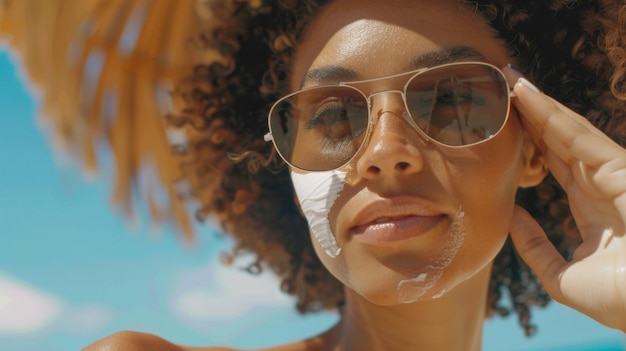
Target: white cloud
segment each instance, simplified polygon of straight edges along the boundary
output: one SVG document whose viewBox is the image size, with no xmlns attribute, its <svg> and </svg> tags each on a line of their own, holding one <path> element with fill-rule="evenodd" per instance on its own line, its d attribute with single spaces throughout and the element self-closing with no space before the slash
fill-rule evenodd
<svg viewBox="0 0 626 351">
<path fill-rule="evenodd" d="M 256 349 L 306 339 L 328 328 L 338 320 L 335 313 L 317 314 L 304 318 L 295 310 L 295 299 L 281 292 L 279 280 L 270 273 L 254 276 L 235 267 L 228 267 L 215 261 L 203 270 L 190 271 L 176 274 L 180 279 L 172 281 L 173 291 L 170 295 L 170 308 L 176 319 L 188 328 L 206 337 L 206 344 L 219 344 L 241 349 Z"/>
<path fill-rule="evenodd" d="M 108 307 L 101 305 L 93 304 L 89 305 L 73 306 L 60 298 L 16 279 L 7 274 L 0 271 L 0 335 L 5 334 L 16 336 L 23 335 L 29 335 L 33 333 L 45 331 L 61 331 L 74 334 L 89 334 L 105 329 L 112 321 L 112 313 Z"/>
<path fill-rule="evenodd" d="M 63 304 L 61 300 L 49 294 L 28 285 L 0 272 L 0 333 L 29 333 L 40 330 L 48 325 L 56 318 L 60 315 Z"/>
<path fill-rule="evenodd" d="M 268 274 L 255 276 L 234 267 L 227 267 L 217 262 L 213 263 L 203 270 L 189 272 L 183 275 L 173 295 L 171 306 L 174 314 L 182 320 L 194 324 L 201 321 L 203 326 L 211 322 L 215 323 L 236 320 L 249 315 L 254 312 L 274 310 L 282 308 L 293 308 L 294 300 L 280 291 L 278 279 Z"/>
<path fill-rule="evenodd" d="M 66 307 L 58 320 L 55 324 L 56 328 L 66 333 L 72 334 L 85 335 L 96 333 L 107 328 L 113 321 L 113 313 L 107 306 L 94 304 L 75 307 Z"/>
</svg>

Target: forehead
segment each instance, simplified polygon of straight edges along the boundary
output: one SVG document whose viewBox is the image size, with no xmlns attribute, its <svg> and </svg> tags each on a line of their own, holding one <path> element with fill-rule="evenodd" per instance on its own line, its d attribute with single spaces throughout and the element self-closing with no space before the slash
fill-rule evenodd
<svg viewBox="0 0 626 351">
<path fill-rule="evenodd" d="M 498 66 L 505 66 L 510 60 L 503 45 L 495 37 L 495 33 L 483 19 L 466 7 L 453 0 L 337 0 L 326 6 L 306 29 L 299 46 L 292 68 L 291 87 L 297 90 L 309 70 L 332 66 L 347 68 L 355 72 L 359 80 L 400 73 L 415 68 L 421 57 L 441 55 L 446 52 L 454 52 L 457 47 L 471 48 L 484 58 L 459 58 L 460 61 L 477 60 L 488 61 Z M 429 60 L 422 60 L 424 65 L 428 65 Z"/>
</svg>

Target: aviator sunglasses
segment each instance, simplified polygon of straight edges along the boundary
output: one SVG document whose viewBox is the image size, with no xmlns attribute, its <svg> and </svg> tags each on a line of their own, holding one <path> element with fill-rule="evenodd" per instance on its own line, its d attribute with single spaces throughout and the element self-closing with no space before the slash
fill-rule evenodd
<svg viewBox="0 0 626 351">
<path fill-rule="evenodd" d="M 512 92 L 502 71 L 493 65 L 482 62 L 461 62 L 440 65 L 389 76 L 372 79 L 311 87 L 290 94 L 280 99 L 272 107 L 268 115 L 269 133 L 264 136 L 266 141 L 272 140 L 278 153 L 285 162 L 295 168 L 306 171 L 327 171 L 337 169 L 349 163 L 366 143 L 378 116 L 371 111 L 371 98 L 377 95 L 390 92 L 400 93 L 404 104 L 403 118 L 425 138 L 445 147 L 458 148 L 479 144 L 495 136 L 504 126 L 508 117 Z M 386 89 L 390 86 L 403 86 L 402 90 Z"/>
</svg>

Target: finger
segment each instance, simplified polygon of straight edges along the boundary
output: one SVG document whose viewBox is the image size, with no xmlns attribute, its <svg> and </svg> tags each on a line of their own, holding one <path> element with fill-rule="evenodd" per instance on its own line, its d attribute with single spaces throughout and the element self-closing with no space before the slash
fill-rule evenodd
<svg viewBox="0 0 626 351">
<path fill-rule="evenodd" d="M 591 124 L 587 120 L 556 101 L 539 92 L 526 80 L 520 79 L 514 88 L 517 98 L 514 103 L 522 115 L 526 127 L 532 130 L 531 134 L 539 134 L 546 145 L 562 159 L 569 164 L 577 159 L 592 167 L 596 167 L 617 157 L 623 156 L 623 149 Z"/>
<path fill-rule="evenodd" d="M 533 127 L 529 125 L 529 121 L 523 118 L 520 118 L 525 130 L 530 137 L 533 142 L 539 149 L 544 155 L 547 148 L 538 129 Z M 504 74 L 510 87 L 514 87 L 518 80 L 524 76 L 515 68 L 511 68 L 514 67 L 510 65 L 501 69 Z M 514 106 L 518 112 L 523 114 L 528 113 L 522 104 L 516 104 L 515 99 L 511 99 Z"/>
<path fill-rule="evenodd" d="M 560 289 L 560 278 L 566 267 L 567 263 L 548 239 L 544 231 L 539 225 L 525 210 L 516 205 L 512 220 L 510 233 L 514 244 L 518 252 L 525 262 L 530 266 L 542 283 L 547 292 L 558 301 L 562 295 Z"/>
<path fill-rule="evenodd" d="M 620 207 L 620 198 L 626 198 L 626 193 L 616 197 L 603 196 L 601 187 L 602 183 L 598 185 L 589 183 L 580 179 L 583 175 L 579 174 L 577 168 L 573 169 L 555 156 L 548 152 L 546 159 L 551 169 L 552 174 L 567 192 L 568 204 L 576 224 L 581 236 L 584 241 L 591 240 L 597 235 L 601 235 L 605 227 L 608 226 L 619 228 L 621 223 L 625 220 L 626 208 Z"/>
<path fill-rule="evenodd" d="M 617 209 L 621 217 L 624 221 L 625 226 L 626 224 L 626 192 L 621 195 L 616 197 L 613 202 Z M 624 231 L 624 235 L 626 235 L 626 228 Z"/>
<path fill-rule="evenodd" d="M 605 195 L 600 191 L 599 186 L 595 183 L 588 167 L 587 167 L 580 161 L 576 161 L 572 164 L 568 164 L 549 150 L 545 157 L 546 162 L 552 174 L 559 183 L 569 194 L 576 186 L 591 198 L 599 198 Z"/>
<path fill-rule="evenodd" d="M 554 105 L 565 113 L 571 114 L 573 118 L 577 120 L 584 125 L 589 128 L 590 131 L 595 133 L 607 141 L 612 142 L 612 140 L 585 118 L 579 115 L 553 98 L 542 93 L 538 88 L 528 81 L 518 69 L 511 65 L 501 68 L 510 86 L 515 89 L 524 88 L 524 87 L 530 89 L 533 93 L 538 94 L 551 101 Z M 538 136 L 539 129 L 538 126 L 529 131 Z M 524 84 L 520 87 L 516 87 L 517 83 L 522 83 L 519 78 L 524 78 Z M 533 120 L 523 120 L 523 122 L 528 123 Z M 524 105 L 522 104 L 517 104 L 516 108 Z M 539 141 L 539 138 L 533 141 Z"/>
<path fill-rule="evenodd" d="M 550 150 L 545 153 L 545 160 L 552 174 L 568 193 L 577 185 L 585 194 L 589 198 L 598 198 L 613 199 L 626 193 L 626 150 L 623 150 L 623 155 L 614 159 L 608 161 L 597 167 L 592 167 L 579 160 L 572 160 L 570 164 L 567 163 Z"/>
</svg>

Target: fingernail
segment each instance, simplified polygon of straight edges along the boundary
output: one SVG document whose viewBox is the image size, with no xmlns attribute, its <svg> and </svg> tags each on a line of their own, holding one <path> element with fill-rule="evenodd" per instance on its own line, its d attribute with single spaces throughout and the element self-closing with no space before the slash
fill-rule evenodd
<svg viewBox="0 0 626 351">
<path fill-rule="evenodd" d="M 539 89 L 529 81 L 526 79 L 522 77 L 518 79 L 518 83 L 521 84 L 534 92 L 538 94 L 540 94 L 541 93 Z"/>
<path fill-rule="evenodd" d="M 524 75 L 524 74 L 518 67 L 514 65 L 509 63 L 507 66 L 514 71 L 520 74 L 520 75 Z"/>
</svg>

